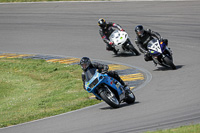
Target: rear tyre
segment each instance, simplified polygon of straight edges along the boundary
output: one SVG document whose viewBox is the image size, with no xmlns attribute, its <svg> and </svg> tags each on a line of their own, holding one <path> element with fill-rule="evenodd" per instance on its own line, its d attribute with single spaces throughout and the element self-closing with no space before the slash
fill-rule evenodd
<svg viewBox="0 0 200 133">
<path fill-rule="evenodd" d="M 105 88 L 100 94 L 101 98 L 109 105 L 114 108 L 119 108 L 120 104 L 119 100 L 117 99 L 115 95 L 109 88 Z"/>
<path fill-rule="evenodd" d="M 126 94 L 126 98 L 125 102 L 129 104 L 131 104 L 135 102 L 135 97 L 134 93 L 130 90 L 129 89 L 126 93 L 128 94 Z"/>
</svg>

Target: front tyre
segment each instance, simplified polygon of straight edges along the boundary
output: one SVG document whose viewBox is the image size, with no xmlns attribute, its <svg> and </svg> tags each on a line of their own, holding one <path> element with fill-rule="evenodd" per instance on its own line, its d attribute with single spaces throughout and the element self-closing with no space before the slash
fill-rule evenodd
<svg viewBox="0 0 200 133">
<path fill-rule="evenodd" d="M 117 99 L 115 95 L 109 88 L 106 88 L 102 91 L 101 91 L 100 95 L 103 100 L 109 105 L 114 108 L 119 108 L 120 104 L 118 99 Z"/>
<path fill-rule="evenodd" d="M 129 49 L 132 53 L 132 54 L 136 55 L 140 55 L 140 53 L 135 49 L 133 45 L 130 44 L 128 47 L 129 47 Z"/>
<path fill-rule="evenodd" d="M 169 57 L 165 57 L 164 60 L 164 62 L 168 65 L 174 70 L 176 69 L 176 67 L 172 61 Z"/>
</svg>

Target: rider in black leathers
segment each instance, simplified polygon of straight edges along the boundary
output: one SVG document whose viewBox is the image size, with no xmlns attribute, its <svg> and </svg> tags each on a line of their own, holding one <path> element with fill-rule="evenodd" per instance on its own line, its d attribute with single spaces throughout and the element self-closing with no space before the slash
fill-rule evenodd
<svg viewBox="0 0 200 133">
<path fill-rule="evenodd" d="M 101 18 L 98 20 L 98 24 L 100 28 L 99 30 L 99 34 L 100 34 L 103 40 L 107 45 L 106 49 L 109 51 L 113 51 L 116 55 L 117 53 L 117 52 L 112 46 L 113 44 L 114 43 L 109 40 L 109 37 L 114 30 L 114 28 L 115 28 L 121 31 L 124 31 L 124 29 L 118 24 L 112 22 L 108 22 L 108 24 L 105 19 Z"/>
<path fill-rule="evenodd" d="M 149 41 L 153 39 L 154 37 L 158 39 L 159 40 L 161 40 L 168 45 L 168 40 L 166 39 L 162 39 L 161 35 L 159 33 L 149 30 L 151 29 L 144 30 L 143 26 L 142 25 L 138 25 L 135 27 L 136 37 L 135 42 L 137 45 L 139 49 L 143 54 L 144 52 L 144 59 L 145 61 L 149 61 L 153 60 L 149 52 L 148 51 L 147 46 Z"/>
<path fill-rule="evenodd" d="M 85 86 L 85 72 L 89 69 L 95 68 L 99 70 L 97 71 L 101 73 L 106 73 L 111 77 L 115 78 L 117 80 L 123 85 L 125 90 L 128 89 L 127 85 L 126 85 L 122 79 L 121 79 L 116 71 L 108 71 L 109 68 L 108 65 L 106 65 L 98 63 L 91 63 L 90 59 L 88 57 L 84 57 L 80 60 L 80 64 L 82 68 L 83 72 L 82 74 L 83 88 L 86 89 Z"/>
</svg>

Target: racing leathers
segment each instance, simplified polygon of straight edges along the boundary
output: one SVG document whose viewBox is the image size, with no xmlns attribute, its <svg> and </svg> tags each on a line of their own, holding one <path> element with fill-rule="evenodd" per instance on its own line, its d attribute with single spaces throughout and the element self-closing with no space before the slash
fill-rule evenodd
<svg viewBox="0 0 200 133">
<path fill-rule="evenodd" d="M 85 86 L 85 71 L 86 71 L 89 69 L 95 68 L 99 71 L 97 72 L 103 73 L 107 73 L 109 76 L 114 78 L 118 81 L 125 87 L 126 87 L 126 86 L 123 80 L 121 79 L 116 71 L 108 71 L 109 67 L 108 65 L 100 64 L 102 63 L 98 63 L 94 62 L 96 63 L 91 63 L 89 67 L 84 71 L 83 72 L 82 74 L 83 88 L 86 89 Z"/>
<path fill-rule="evenodd" d="M 144 60 L 147 61 L 151 61 L 152 59 L 152 58 L 149 52 L 148 51 L 147 46 L 150 40 L 151 41 L 153 38 L 154 40 L 154 37 L 158 39 L 158 40 L 162 40 L 161 39 L 167 44 L 168 44 L 168 40 L 166 39 L 162 39 L 161 35 L 159 33 L 152 31 L 149 29 L 145 30 L 144 29 L 144 34 L 141 36 L 136 35 L 136 37 L 135 42 L 138 47 L 140 51 L 140 52 L 144 53 Z"/>
<path fill-rule="evenodd" d="M 110 22 L 108 23 L 107 23 L 105 27 L 100 27 L 99 32 L 99 33 L 103 40 L 107 45 L 106 48 L 108 51 L 113 51 L 116 55 L 117 53 L 117 52 L 112 46 L 113 44 L 114 43 L 109 40 L 109 36 L 111 35 L 114 30 L 114 28 L 115 28 L 121 31 L 124 31 L 122 27 L 118 24 Z"/>
</svg>

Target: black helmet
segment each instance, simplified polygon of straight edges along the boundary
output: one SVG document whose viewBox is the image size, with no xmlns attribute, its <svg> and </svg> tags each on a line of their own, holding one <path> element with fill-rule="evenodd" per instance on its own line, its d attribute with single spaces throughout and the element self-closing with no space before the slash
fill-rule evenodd
<svg viewBox="0 0 200 133">
<path fill-rule="evenodd" d="M 103 28 L 106 27 L 106 20 L 104 18 L 100 18 L 98 21 L 98 25 Z"/>
<path fill-rule="evenodd" d="M 80 63 L 82 70 L 85 70 L 83 71 L 88 70 L 86 69 L 90 66 L 91 62 L 89 58 L 87 57 L 83 57 L 80 61 Z"/>
<path fill-rule="evenodd" d="M 135 27 L 135 31 L 138 36 L 143 36 L 144 34 L 144 29 L 142 25 L 139 25 Z"/>
</svg>

